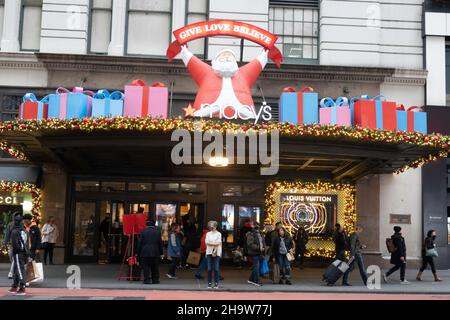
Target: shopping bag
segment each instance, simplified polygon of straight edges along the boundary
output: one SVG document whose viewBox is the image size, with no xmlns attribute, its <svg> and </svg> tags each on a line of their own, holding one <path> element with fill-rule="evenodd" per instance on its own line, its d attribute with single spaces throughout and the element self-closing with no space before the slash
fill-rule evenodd
<svg viewBox="0 0 450 320">
<path fill-rule="evenodd" d="M 187 264 L 197 266 L 199 265 L 201 258 L 201 254 L 197 252 L 191 251 L 190 251 L 186 261 Z"/>
<path fill-rule="evenodd" d="M 37 271 L 36 262 L 34 261 L 30 261 L 26 266 L 26 282 L 30 282 L 34 280 L 39 277 L 39 275 Z"/>
<path fill-rule="evenodd" d="M 44 281 L 43 263 L 41 263 L 33 261 L 33 263 L 34 267 L 33 267 L 35 275 L 35 279 L 29 282 L 36 283 L 40 283 Z"/>
<path fill-rule="evenodd" d="M 264 257 L 260 257 L 260 275 L 265 275 L 269 274 L 269 266 L 267 261 Z"/>
</svg>

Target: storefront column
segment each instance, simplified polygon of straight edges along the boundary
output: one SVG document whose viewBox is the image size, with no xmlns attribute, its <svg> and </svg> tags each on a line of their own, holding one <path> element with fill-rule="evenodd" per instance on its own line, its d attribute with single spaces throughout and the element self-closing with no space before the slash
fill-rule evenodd
<svg viewBox="0 0 450 320">
<path fill-rule="evenodd" d="M 186 14 L 187 10 L 186 5 L 187 1 L 183 0 L 173 0 L 172 8 L 172 31 L 176 30 L 186 25 L 187 23 L 186 18 Z M 175 39 L 172 33 L 172 37 L 171 41 L 175 40 Z"/>
<path fill-rule="evenodd" d="M 115 56 L 124 56 L 125 40 L 126 25 L 127 5 L 127 0 L 113 0 L 112 18 L 111 41 L 108 48 L 108 54 Z"/>
<path fill-rule="evenodd" d="M 19 36 L 20 19 L 21 5 L 21 1 L 13 0 L 5 0 L 4 12 L 3 35 L 1 41 L 0 47 L 2 52 L 16 52 L 20 51 Z"/>
</svg>

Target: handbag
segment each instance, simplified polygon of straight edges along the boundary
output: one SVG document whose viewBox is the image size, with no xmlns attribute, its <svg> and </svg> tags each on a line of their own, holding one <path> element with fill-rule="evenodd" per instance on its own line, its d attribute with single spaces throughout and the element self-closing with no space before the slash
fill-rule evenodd
<svg viewBox="0 0 450 320">
<path fill-rule="evenodd" d="M 426 256 L 429 257 L 438 257 L 438 253 L 436 249 L 437 248 L 432 248 L 430 249 L 426 249 Z"/>
<path fill-rule="evenodd" d="M 295 260 L 295 256 L 294 255 L 290 250 L 286 255 L 286 256 L 288 260 L 289 261 L 293 261 Z"/>
</svg>

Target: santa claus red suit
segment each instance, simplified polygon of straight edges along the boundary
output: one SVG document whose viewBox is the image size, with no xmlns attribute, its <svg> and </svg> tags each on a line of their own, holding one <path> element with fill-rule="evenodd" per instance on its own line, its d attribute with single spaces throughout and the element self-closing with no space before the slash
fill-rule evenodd
<svg viewBox="0 0 450 320">
<path fill-rule="evenodd" d="M 251 88 L 267 63 L 267 51 L 264 50 L 256 59 L 239 68 L 232 50 L 226 49 L 219 51 L 212 62 L 212 66 L 202 61 L 196 57 L 184 46 L 181 52 L 181 57 L 199 88 L 194 104 L 194 116 L 217 116 L 221 113 L 229 118 L 238 113 L 241 117 L 254 118 L 254 103 L 251 94 Z"/>
</svg>

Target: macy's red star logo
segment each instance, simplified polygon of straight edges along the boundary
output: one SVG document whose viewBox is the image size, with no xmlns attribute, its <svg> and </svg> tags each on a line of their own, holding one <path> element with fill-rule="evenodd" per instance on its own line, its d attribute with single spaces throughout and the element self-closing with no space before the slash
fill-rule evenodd
<svg viewBox="0 0 450 320">
<path fill-rule="evenodd" d="M 188 107 L 184 108 L 183 109 L 185 113 L 185 117 L 192 117 L 194 116 L 194 112 L 197 111 L 191 106 L 193 105 L 189 104 Z"/>
</svg>

